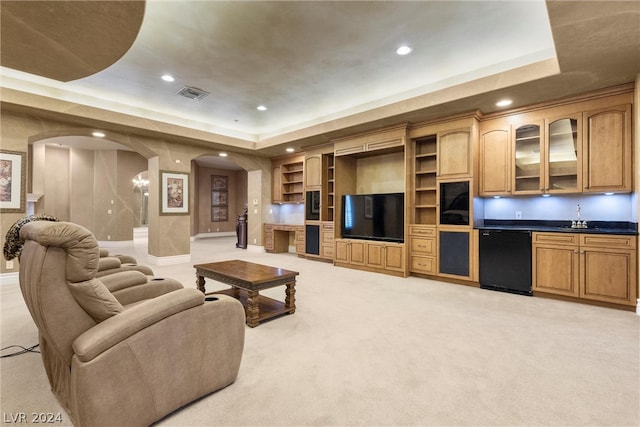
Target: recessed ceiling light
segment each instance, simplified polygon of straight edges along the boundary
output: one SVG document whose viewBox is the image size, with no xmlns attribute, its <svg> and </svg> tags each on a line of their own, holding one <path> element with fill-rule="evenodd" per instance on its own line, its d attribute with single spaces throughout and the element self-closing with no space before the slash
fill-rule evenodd
<svg viewBox="0 0 640 427">
<path fill-rule="evenodd" d="M 290 147 L 285 150 L 290 153 L 295 151 L 295 149 Z"/>
<path fill-rule="evenodd" d="M 514 102 L 512 100 L 508 99 L 504 99 L 499 101 L 496 103 L 496 106 L 501 107 L 505 107 L 510 105 Z"/>
<path fill-rule="evenodd" d="M 260 111 L 266 111 L 267 109 L 267 107 L 263 105 L 260 105 L 256 108 Z"/>
<path fill-rule="evenodd" d="M 96 131 L 92 132 L 92 134 L 94 137 L 102 138 L 106 136 L 105 135 L 103 132 Z"/>
<path fill-rule="evenodd" d="M 227 157 L 228 155 L 227 153 L 223 152 L 219 153 L 219 156 L 222 157 Z"/>
<path fill-rule="evenodd" d="M 402 46 L 400 46 L 396 51 L 397 54 L 402 56 L 407 55 L 412 52 L 412 48 L 410 46 L 404 45 Z"/>
<path fill-rule="evenodd" d="M 171 82 L 175 81 L 175 79 L 172 75 L 166 74 L 165 74 L 161 76 L 161 79 L 166 82 Z"/>
</svg>

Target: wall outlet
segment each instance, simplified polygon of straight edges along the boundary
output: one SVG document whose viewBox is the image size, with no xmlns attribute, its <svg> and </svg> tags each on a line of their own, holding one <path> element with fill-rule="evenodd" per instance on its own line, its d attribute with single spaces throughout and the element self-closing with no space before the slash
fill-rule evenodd
<svg viewBox="0 0 640 427">
<path fill-rule="evenodd" d="M 515 211 L 515 219 L 522 219 L 522 212 L 520 211 Z"/>
<path fill-rule="evenodd" d="M 14 267 L 14 262 L 12 261 L 6 261 L 6 269 L 9 270 L 13 269 Z"/>
</svg>

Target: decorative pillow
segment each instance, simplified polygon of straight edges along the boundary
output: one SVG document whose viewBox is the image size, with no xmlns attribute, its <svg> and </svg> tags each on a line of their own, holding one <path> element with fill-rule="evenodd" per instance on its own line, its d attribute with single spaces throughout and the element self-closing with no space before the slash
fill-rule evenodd
<svg viewBox="0 0 640 427">
<path fill-rule="evenodd" d="M 80 282 L 68 282 L 68 286 L 73 296 L 81 307 L 98 323 L 103 321 L 116 314 L 123 312 L 124 308 L 116 299 L 101 281 L 97 279 Z"/>
</svg>

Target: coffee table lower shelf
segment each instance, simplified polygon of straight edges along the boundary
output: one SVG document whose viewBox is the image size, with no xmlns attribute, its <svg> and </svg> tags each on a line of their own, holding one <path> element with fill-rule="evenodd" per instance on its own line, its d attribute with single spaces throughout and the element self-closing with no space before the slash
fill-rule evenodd
<svg viewBox="0 0 640 427">
<path fill-rule="evenodd" d="M 295 306 L 293 307 L 287 308 L 285 303 L 262 295 L 257 295 L 258 307 L 257 317 L 251 313 L 251 309 L 249 303 L 248 291 L 238 288 L 232 288 L 228 289 L 205 293 L 208 297 L 209 295 L 222 294 L 227 295 L 238 299 L 244 307 L 248 326 L 253 327 L 258 326 L 259 323 L 285 314 L 291 314 L 295 312 Z"/>
</svg>

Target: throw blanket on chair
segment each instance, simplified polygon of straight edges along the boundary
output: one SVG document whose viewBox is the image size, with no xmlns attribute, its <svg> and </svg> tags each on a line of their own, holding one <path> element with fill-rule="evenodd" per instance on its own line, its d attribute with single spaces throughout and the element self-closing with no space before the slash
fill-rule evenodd
<svg viewBox="0 0 640 427">
<path fill-rule="evenodd" d="M 37 221 L 41 220 L 46 221 L 58 221 L 57 217 L 45 214 L 40 214 L 36 215 L 32 215 L 24 217 L 17 221 L 11 226 L 6 235 L 6 240 L 3 249 L 3 253 L 6 260 L 11 260 L 20 256 L 23 247 L 23 243 L 20 238 L 20 231 L 23 225 L 33 221 Z"/>
</svg>

